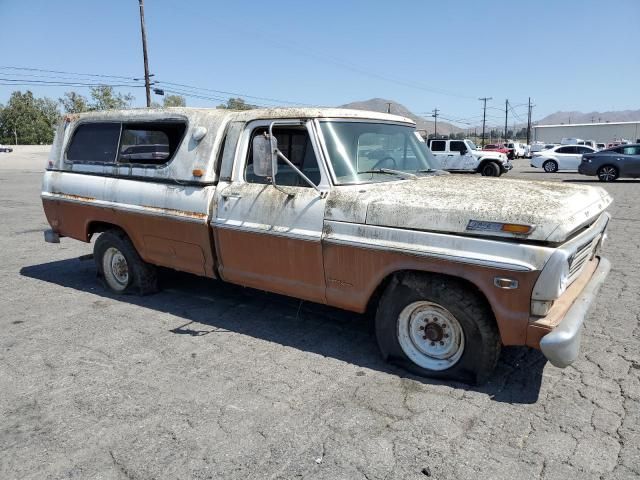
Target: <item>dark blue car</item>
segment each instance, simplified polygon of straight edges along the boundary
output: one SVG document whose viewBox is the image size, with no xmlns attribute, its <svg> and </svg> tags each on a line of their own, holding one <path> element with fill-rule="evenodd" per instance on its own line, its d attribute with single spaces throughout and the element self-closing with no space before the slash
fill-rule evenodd
<svg viewBox="0 0 640 480">
<path fill-rule="evenodd" d="M 578 169 L 579 173 L 584 175 L 597 176 L 600 181 L 609 182 L 626 177 L 636 178 L 640 177 L 640 143 L 636 144 L 629 144 L 623 145 L 593 153 L 584 154 Z"/>
</svg>

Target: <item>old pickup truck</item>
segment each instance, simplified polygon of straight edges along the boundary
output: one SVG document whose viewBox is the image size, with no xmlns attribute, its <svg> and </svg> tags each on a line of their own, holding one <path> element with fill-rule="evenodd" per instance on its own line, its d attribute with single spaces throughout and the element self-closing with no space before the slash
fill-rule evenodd
<svg viewBox="0 0 640 480">
<path fill-rule="evenodd" d="M 588 186 L 452 175 L 432 168 L 437 165 L 429 149 L 414 136 L 415 124 L 407 118 L 371 112 L 312 108 L 251 110 L 247 111 L 179 108 L 97 112 L 67 116 L 58 128 L 45 171 L 41 197 L 50 228 L 44 239 L 55 244 L 63 236 L 89 243 L 95 235 L 94 254 L 97 271 L 107 288 L 116 293 L 148 293 L 156 290 L 156 265 L 357 312 L 374 312 L 377 340 L 383 357 L 421 375 L 480 383 L 489 378 L 503 345 L 525 345 L 540 349 L 553 365 L 565 367 L 577 359 L 582 327 L 588 309 L 609 270 L 609 263 L 598 255 L 610 216 L 605 210 L 612 201 L 604 189 Z"/>
</svg>

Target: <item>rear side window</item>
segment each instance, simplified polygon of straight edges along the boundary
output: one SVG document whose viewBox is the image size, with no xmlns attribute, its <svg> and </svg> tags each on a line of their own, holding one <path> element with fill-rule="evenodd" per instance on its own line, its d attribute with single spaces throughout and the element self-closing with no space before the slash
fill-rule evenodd
<svg viewBox="0 0 640 480">
<path fill-rule="evenodd" d="M 103 163 L 117 163 L 144 165 L 162 165 L 169 162 L 178 148 L 186 130 L 186 124 L 182 122 L 171 122 L 101 123 L 97 122 L 78 125 L 76 129 L 68 148 L 66 158 L 71 161 L 78 162 Z"/>
<path fill-rule="evenodd" d="M 67 151 L 66 158 L 71 161 L 78 162 L 114 163 L 116 159 L 116 154 L 118 150 L 118 144 L 120 133 L 120 123 L 88 123 L 79 125 L 76 129 Z"/>
<path fill-rule="evenodd" d="M 445 151 L 446 147 L 446 142 L 441 140 L 435 140 L 431 142 L 430 149 L 435 152 L 437 151 L 438 152 Z"/>
<path fill-rule="evenodd" d="M 565 147 L 557 148 L 556 153 L 567 154 L 573 154 L 577 153 L 577 147 L 569 146 Z"/>
<path fill-rule="evenodd" d="M 154 123 L 146 122 L 142 123 L 123 124 L 118 161 L 121 163 L 151 165 L 161 165 L 167 163 L 174 155 L 184 135 L 186 125 L 181 122 L 162 122 Z"/>
<path fill-rule="evenodd" d="M 628 146 L 623 148 L 623 153 L 626 155 L 640 155 L 640 146 Z"/>
</svg>

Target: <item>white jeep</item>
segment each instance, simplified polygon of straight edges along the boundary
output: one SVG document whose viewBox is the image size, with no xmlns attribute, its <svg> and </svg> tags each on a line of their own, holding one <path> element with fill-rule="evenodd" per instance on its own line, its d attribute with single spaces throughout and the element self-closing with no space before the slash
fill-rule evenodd
<svg viewBox="0 0 640 480">
<path fill-rule="evenodd" d="M 505 154 L 495 152 L 478 150 L 475 144 L 470 139 L 460 140 L 428 139 L 428 145 L 435 157 L 439 160 L 441 169 L 449 171 L 468 172 L 479 173 L 484 176 L 489 176 L 498 177 L 512 169 L 512 165 Z"/>
</svg>

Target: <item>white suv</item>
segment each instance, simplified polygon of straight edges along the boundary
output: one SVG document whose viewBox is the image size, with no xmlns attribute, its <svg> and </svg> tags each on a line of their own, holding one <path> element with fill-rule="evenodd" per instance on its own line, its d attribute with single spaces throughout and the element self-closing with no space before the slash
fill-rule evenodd
<svg viewBox="0 0 640 480">
<path fill-rule="evenodd" d="M 480 173 L 484 176 L 491 176 L 498 177 L 512 169 L 512 165 L 503 153 L 488 151 L 482 151 L 477 149 L 475 144 L 470 140 L 451 140 L 429 139 L 428 145 L 434 155 L 440 162 L 441 170 Z"/>
</svg>

